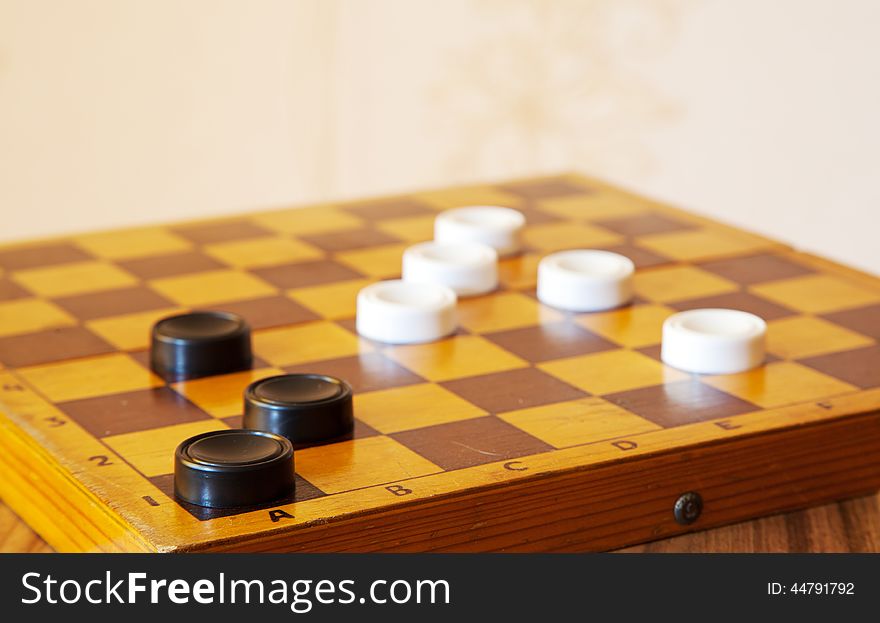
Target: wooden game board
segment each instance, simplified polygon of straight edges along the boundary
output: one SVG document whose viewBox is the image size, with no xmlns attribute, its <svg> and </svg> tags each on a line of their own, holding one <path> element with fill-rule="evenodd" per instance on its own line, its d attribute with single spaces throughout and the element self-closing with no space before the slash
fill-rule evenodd
<svg viewBox="0 0 880 623">
<path fill-rule="evenodd" d="M 52 545 L 63 551 L 322 550 L 388 551 L 461 550 L 546 551 L 604 549 L 862 493 L 880 486 L 880 281 L 767 240 L 635 196 L 594 180 L 567 175 L 373 200 L 251 214 L 230 219 L 92 234 L 0 248 L 0 495 Z M 172 495 L 172 451 L 182 439 L 204 431 L 239 426 L 242 390 L 252 380 L 283 372 L 325 372 L 347 379 L 355 389 L 356 430 L 354 439 L 296 451 L 297 496 L 268 507 L 220 513 L 178 503 Z M 526 253 L 501 263 L 503 287 L 495 294 L 460 301 L 461 332 L 435 344 L 391 347 L 360 339 L 354 331 L 355 293 L 371 281 L 397 276 L 403 248 L 430 237 L 437 210 L 467 204 L 502 204 L 527 214 Z M 248 372 L 167 385 L 147 369 L 149 326 L 163 316 L 193 308 L 224 309 L 242 314 L 252 323 L 257 364 Z M 734 307 L 760 314 L 769 324 L 767 366 L 741 375 L 696 377 L 659 363 L 660 323 L 675 310 L 710 306 Z M 541 306 L 534 297 L 537 261 L 544 253 L 570 247 L 604 248 L 627 254 L 638 265 L 635 305 L 606 313 L 566 314 Z M 674 521 L 673 505 L 684 492 L 699 492 L 705 504 L 701 517 L 687 527 Z"/>
</svg>

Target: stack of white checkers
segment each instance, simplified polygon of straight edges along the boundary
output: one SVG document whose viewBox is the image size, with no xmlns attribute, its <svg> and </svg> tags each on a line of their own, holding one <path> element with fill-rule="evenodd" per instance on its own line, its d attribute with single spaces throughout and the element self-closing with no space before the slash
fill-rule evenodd
<svg viewBox="0 0 880 623">
<path fill-rule="evenodd" d="M 444 211 L 435 220 L 434 241 L 413 245 L 404 252 L 402 262 L 402 279 L 375 283 L 361 290 L 357 299 L 357 331 L 365 337 L 390 344 L 408 344 L 434 341 L 454 333 L 457 327 L 456 308 L 458 297 L 476 296 L 496 290 L 498 283 L 498 258 L 513 255 L 521 250 L 521 233 L 526 221 L 523 214 L 513 209 L 497 206 L 470 206 Z M 752 369 L 764 362 L 766 325 L 762 319 L 750 313 L 728 309 L 697 309 L 674 314 L 663 325 L 661 357 L 666 364 L 688 372 L 702 374 L 730 374 Z M 537 297 L 543 304 L 565 311 L 579 313 L 604 311 L 628 305 L 633 300 L 635 266 L 629 258 L 609 251 L 582 249 L 558 252 L 542 258 L 538 267 Z"/>
<path fill-rule="evenodd" d="M 450 335 L 457 329 L 456 307 L 458 297 L 476 296 L 496 290 L 498 283 L 498 258 L 515 254 L 521 250 L 521 232 L 526 221 L 523 214 L 513 209 L 497 206 L 470 206 L 445 211 L 436 217 L 433 241 L 414 245 L 404 252 L 402 260 L 402 279 L 378 282 L 362 289 L 357 296 L 357 331 L 365 337 L 385 343 L 404 344 L 428 342 Z"/>
</svg>

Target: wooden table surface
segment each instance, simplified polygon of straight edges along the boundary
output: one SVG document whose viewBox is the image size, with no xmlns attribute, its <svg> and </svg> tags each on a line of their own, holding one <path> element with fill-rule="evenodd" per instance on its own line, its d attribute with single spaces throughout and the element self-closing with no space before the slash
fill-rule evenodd
<svg viewBox="0 0 880 623">
<path fill-rule="evenodd" d="M 630 552 L 880 552 L 880 492 L 873 495 L 781 515 L 773 516 L 632 547 L 619 551 Z M 4 504 L 0 501 L 0 552 L 49 552 L 54 551 Z"/>
</svg>

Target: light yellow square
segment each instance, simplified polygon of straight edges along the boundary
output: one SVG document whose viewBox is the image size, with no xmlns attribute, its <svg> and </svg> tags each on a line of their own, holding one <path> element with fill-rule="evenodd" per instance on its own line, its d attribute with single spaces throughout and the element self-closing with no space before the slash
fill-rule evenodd
<svg viewBox="0 0 880 623">
<path fill-rule="evenodd" d="M 402 254 L 410 244 L 391 244 L 337 253 L 336 259 L 363 274 L 377 278 L 387 278 L 399 276 L 401 272 Z"/>
<path fill-rule="evenodd" d="M 272 376 L 284 374 L 284 371 L 276 368 L 262 368 L 255 370 L 251 370 L 191 380 L 172 384 L 172 388 L 205 411 L 215 417 L 221 418 L 243 414 L 243 399 L 244 391 L 250 383 Z"/>
<path fill-rule="evenodd" d="M 563 249 L 582 248 L 590 248 L 617 245 L 626 241 L 623 237 L 609 230 L 594 225 L 566 222 L 554 222 L 527 227 L 524 231 L 523 238 L 527 246 L 544 251 L 554 251 Z"/>
<path fill-rule="evenodd" d="M 814 370 L 793 362 L 774 362 L 743 373 L 708 377 L 703 377 L 702 381 L 716 388 L 765 408 L 769 408 L 814 401 L 849 392 L 856 391 L 855 387 Z"/>
<path fill-rule="evenodd" d="M 120 350 L 135 350 L 149 347 L 151 338 L 151 328 L 159 319 L 185 312 L 184 308 L 164 308 L 160 309 L 97 319 L 86 322 L 87 327 Z"/>
<path fill-rule="evenodd" d="M 547 405 L 504 413 L 497 416 L 531 435 L 557 448 L 561 448 L 590 443 L 657 430 L 661 427 L 600 398 L 588 397 L 578 400 Z"/>
<path fill-rule="evenodd" d="M 522 205 L 523 199 L 517 195 L 502 190 L 496 187 L 482 185 L 430 191 L 418 193 L 414 197 L 439 209 L 449 209 L 467 206 L 499 206 L 516 208 Z"/>
<path fill-rule="evenodd" d="M 300 475 L 323 491 L 329 494 L 404 480 L 443 471 L 437 466 L 389 437 L 376 436 L 361 439 L 298 450 L 296 456 L 296 469 Z"/>
<path fill-rule="evenodd" d="M 204 252 L 216 259 L 231 266 L 241 268 L 255 268 L 285 264 L 322 258 L 324 254 L 320 249 L 298 240 L 270 236 L 205 245 Z"/>
<path fill-rule="evenodd" d="M 767 339 L 767 351 L 784 358 L 795 359 L 867 346 L 875 343 L 872 339 L 822 319 L 813 317 L 797 316 L 768 322 Z"/>
<path fill-rule="evenodd" d="M 158 292 L 181 306 L 194 307 L 220 304 L 225 302 L 251 299 L 274 295 L 277 289 L 251 274 L 232 269 L 201 272 L 193 274 L 151 280 L 150 285 Z"/>
<path fill-rule="evenodd" d="M 536 325 L 546 322 L 559 321 L 564 317 L 562 313 L 545 306 L 524 294 L 510 292 L 459 300 L 458 305 L 459 321 L 461 325 L 474 332 L 498 331 Z"/>
<path fill-rule="evenodd" d="M 253 336 L 254 351 L 261 358 L 274 366 L 284 366 L 349 356 L 372 350 L 369 344 L 336 324 L 326 321 L 317 321 L 288 327 L 269 329 L 255 332 Z"/>
<path fill-rule="evenodd" d="M 597 221 L 607 219 L 622 218 L 646 213 L 651 211 L 652 206 L 650 202 L 634 196 L 607 191 L 601 191 L 593 194 L 557 197 L 539 200 L 538 207 L 542 210 L 568 219 Z"/>
<path fill-rule="evenodd" d="M 576 322 L 589 330 L 618 344 L 632 348 L 637 348 L 661 343 L 663 322 L 676 311 L 661 305 L 635 305 L 605 312 L 581 315 L 576 318 Z"/>
<path fill-rule="evenodd" d="M 229 429 L 224 423 L 214 418 L 200 421 L 135 432 L 116 435 L 103 438 L 103 442 L 145 476 L 149 478 L 174 473 L 174 452 L 179 444 L 190 437 L 212 431 Z"/>
<path fill-rule="evenodd" d="M 51 401 L 60 402 L 151 388 L 161 386 L 162 380 L 126 354 L 116 353 L 61 362 L 40 365 L 19 369 L 21 375 Z"/>
<path fill-rule="evenodd" d="M 0 337 L 33 332 L 65 326 L 76 325 L 76 319 L 56 305 L 48 301 L 32 298 L 23 298 L 0 303 Z"/>
<path fill-rule="evenodd" d="M 753 286 L 749 289 L 756 294 L 790 308 L 809 313 L 826 313 L 849 308 L 859 307 L 880 302 L 880 289 L 871 289 L 832 275 L 818 274 L 765 283 Z"/>
<path fill-rule="evenodd" d="M 381 220 L 376 227 L 383 232 L 409 242 L 418 242 L 432 240 L 435 215 L 431 214 L 426 216 L 415 216 Z"/>
<path fill-rule="evenodd" d="M 364 224 L 364 220 L 329 205 L 297 208 L 274 212 L 263 213 L 254 216 L 253 220 L 263 226 L 282 233 L 302 236 L 361 228 Z"/>
<path fill-rule="evenodd" d="M 725 230 L 699 229 L 647 235 L 639 237 L 638 244 L 668 257 L 682 261 L 691 261 L 721 256 L 751 253 L 774 246 L 770 241 L 742 232 L 734 232 Z"/>
<path fill-rule="evenodd" d="M 12 279 L 36 294 L 47 297 L 61 297 L 137 285 L 138 279 L 117 266 L 98 261 L 84 261 L 12 272 Z"/>
<path fill-rule="evenodd" d="M 441 381 L 526 367 L 526 362 L 479 336 L 460 335 L 427 344 L 409 345 L 390 348 L 385 354 L 416 374 L 432 381 Z"/>
<path fill-rule="evenodd" d="M 713 296 L 736 291 L 740 287 L 735 283 L 698 268 L 690 266 L 672 266 L 637 272 L 634 279 L 634 286 L 637 294 L 653 301 L 664 303 L 689 299 Z"/>
<path fill-rule="evenodd" d="M 146 228 L 140 229 L 117 231 L 111 231 L 85 235 L 76 237 L 75 242 L 94 255 L 107 259 L 116 260 L 130 259 L 139 257 L 154 256 L 189 250 L 193 245 L 190 241 L 176 234 L 161 228 Z"/>
<path fill-rule="evenodd" d="M 449 391 L 437 385 L 426 383 L 359 394 L 354 396 L 354 409 L 359 419 L 380 432 L 388 434 L 406 430 L 463 420 L 486 415 L 484 411 Z"/>
<path fill-rule="evenodd" d="M 521 289 L 531 288 L 537 286 L 537 267 L 543 255 L 535 253 L 525 253 L 517 256 L 499 261 L 498 266 L 499 282 L 508 288 Z"/>
<path fill-rule="evenodd" d="M 339 319 L 352 317 L 356 316 L 356 299 L 359 291 L 375 281 L 367 279 L 359 279 L 293 289 L 286 292 L 287 296 L 323 317 L 330 319 Z"/>
<path fill-rule="evenodd" d="M 572 385 L 591 393 L 601 395 L 688 379 L 688 375 L 665 365 L 641 353 L 625 350 L 610 351 L 567 358 L 539 364 L 540 369 Z"/>
</svg>

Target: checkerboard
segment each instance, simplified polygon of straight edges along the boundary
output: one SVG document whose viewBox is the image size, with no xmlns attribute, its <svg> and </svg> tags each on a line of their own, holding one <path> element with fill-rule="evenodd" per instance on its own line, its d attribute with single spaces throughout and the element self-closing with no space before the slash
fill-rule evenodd
<svg viewBox="0 0 880 623">
<path fill-rule="evenodd" d="M 880 486 L 876 449 L 880 449 L 880 281 L 756 236 L 575 174 L 296 209 L 252 213 L 236 218 L 98 233 L 0 248 L 0 463 L 2 496 L 57 549 L 78 551 L 305 550 L 568 550 L 608 548 L 857 493 Z M 348 380 L 355 392 L 356 429 L 350 440 L 296 450 L 297 493 L 270 506 L 220 511 L 187 505 L 173 499 L 173 449 L 190 435 L 241 425 L 242 391 L 253 380 L 286 372 L 328 373 Z M 356 292 L 369 283 L 399 275 L 402 250 L 431 236 L 433 219 L 443 209 L 472 204 L 506 205 L 526 214 L 525 252 L 500 264 L 501 286 L 495 293 L 459 302 L 460 331 L 432 344 L 388 346 L 358 337 L 354 328 Z M 243 315 L 252 325 L 256 360 L 251 371 L 167 384 L 149 370 L 147 349 L 151 324 L 165 316 L 195 308 L 227 310 Z M 768 321 L 767 365 L 743 374 L 697 377 L 666 367 L 659 360 L 661 324 L 673 312 L 700 307 L 729 307 L 756 313 Z M 620 310 L 572 315 L 540 305 L 535 296 L 537 262 L 546 253 L 573 247 L 606 249 L 627 255 L 637 264 L 635 303 Z M 677 524 L 672 509 L 679 494 L 699 492 L 705 510 L 691 526 Z"/>
</svg>

